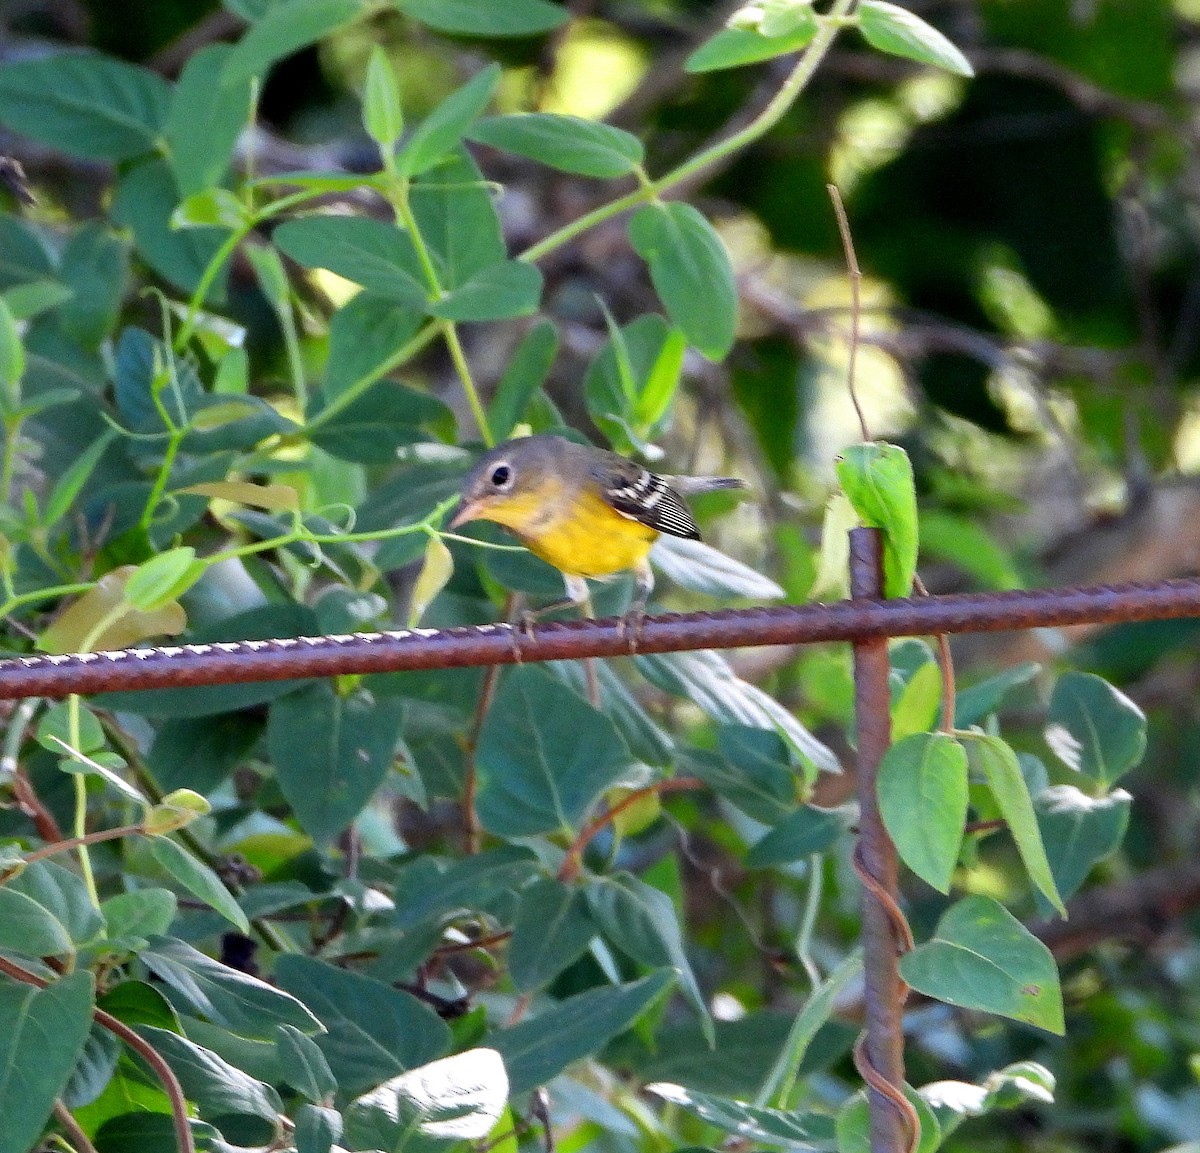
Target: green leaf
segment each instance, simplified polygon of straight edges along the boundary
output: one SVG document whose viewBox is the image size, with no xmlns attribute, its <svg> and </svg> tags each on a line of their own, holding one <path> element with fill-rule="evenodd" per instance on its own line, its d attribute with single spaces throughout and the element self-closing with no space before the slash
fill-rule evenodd
<svg viewBox="0 0 1200 1153">
<path fill-rule="evenodd" d="M 118 411 L 123 421 L 136 432 L 161 433 L 166 428 L 155 397 L 176 427 L 187 424 L 191 410 L 198 404 L 204 392 L 191 364 L 174 358 L 172 351 L 142 328 L 128 327 L 122 333 L 117 346 L 115 396 Z"/>
<path fill-rule="evenodd" d="M 920 533 L 922 555 L 951 562 L 972 576 L 986 588 L 1002 590 L 1024 588 L 1024 581 L 1010 549 L 1000 544 L 993 533 L 977 519 L 933 509 L 924 509 L 921 515 Z"/>
<path fill-rule="evenodd" d="M 1060 1035 L 1064 1032 L 1063 1011 L 1058 975 L 1050 950 L 994 899 L 975 895 L 960 900 L 942 916 L 932 941 L 918 946 L 899 960 L 903 980 L 920 992 L 953 1005 L 993 1013 L 1028 1023 Z"/>
<path fill-rule="evenodd" d="M 216 227 L 234 231 L 247 223 L 247 208 L 233 192 L 221 187 L 210 187 L 186 196 L 171 215 L 171 226 L 177 229 L 189 229 L 197 227 Z M 258 258 L 264 250 L 252 246 L 245 251 L 257 271 Z"/>
<path fill-rule="evenodd" d="M 6 888 L 30 898 L 50 913 L 65 929 L 76 946 L 94 942 L 104 931 L 104 918 L 92 903 L 90 893 L 82 878 L 75 872 L 49 860 L 40 860 L 29 865 L 20 874 L 8 880 Z"/>
<path fill-rule="evenodd" d="M 1145 715 L 1136 703 L 1114 686 L 1095 674 L 1071 671 L 1059 678 L 1051 696 L 1045 733 L 1046 741 L 1061 761 L 1070 768 L 1083 773 L 1106 789 L 1141 761 L 1146 748 L 1147 724 Z"/>
<path fill-rule="evenodd" d="M 173 921 L 177 910 L 177 898 L 170 890 L 148 887 L 114 895 L 103 902 L 101 909 L 107 924 L 106 934 L 109 940 L 123 940 L 130 941 L 165 934 Z"/>
<path fill-rule="evenodd" d="M 516 424 L 521 421 L 532 398 L 548 377 L 558 349 L 558 333 L 553 323 L 544 319 L 538 321 L 521 339 L 496 387 L 488 412 L 488 424 L 497 441 L 502 441 L 510 436 Z"/>
<path fill-rule="evenodd" d="M 700 541 L 662 534 L 654 544 L 651 554 L 653 566 L 674 583 L 693 591 L 720 598 L 741 597 L 760 599 L 778 599 L 787 595 L 782 587 L 753 568 Z"/>
<path fill-rule="evenodd" d="M 400 93 L 394 69 L 386 51 L 381 45 L 375 44 L 372 49 L 366 73 L 363 97 L 363 124 L 368 134 L 379 146 L 385 156 L 391 152 L 403 132 L 404 123 Z"/>
<path fill-rule="evenodd" d="M 6 289 L 0 295 L 15 320 L 25 320 L 32 319 L 43 313 L 56 308 L 74 295 L 72 289 L 56 280 L 45 279 L 22 282 Z"/>
<path fill-rule="evenodd" d="M 540 875 L 537 856 L 529 849 L 515 844 L 502 846 L 458 860 L 443 869 L 433 858 L 426 857 L 412 863 L 399 872 L 393 896 L 396 905 L 395 924 L 405 930 L 431 923 L 441 926 L 453 920 L 491 911 L 498 905 L 510 903 L 510 897 L 527 882 Z"/>
<path fill-rule="evenodd" d="M 857 818 L 848 808 L 826 809 L 805 804 L 794 811 L 751 847 L 746 856 L 745 863 L 749 868 L 766 868 L 801 861 L 815 853 L 822 853 L 830 849 Z"/>
<path fill-rule="evenodd" d="M 222 84 L 222 76 L 235 49 L 224 43 L 203 47 L 187 60 L 173 94 L 164 134 L 167 146 L 167 158 L 181 194 L 185 197 L 220 184 L 226 174 L 237 139 L 251 117 L 252 84 L 249 76 L 234 84 Z"/>
<path fill-rule="evenodd" d="M 460 144 L 450 149 L 435 169 L 412 182 L 410 199 L 419 234 L 424 240 L 437 267 L 440 287 L 445 293 L 465 286 L 480 273 L 507 261 L 507 250 L 497 209 L 487 180 L 464 146 Z"/>
<path fill-rule="evenodd" d="M 649 266 L 654 287 L 672 321 L 708 360 L 720 360 L 729 352 L 734 340 L 737 315 L 737 293 L 732 264 L 724 244 L 706 218 L 692 205 L 682 202 L 648 204 L 635 213 L 629 223 L 630 243 Z"/>
<path fill-rule="evenodd" d="M 282 1076 L 290 1086 L 313 1102 L 318 1103 L 337 1092 L 337 1083 L 322 1051 L 315 1041 L 300 1030 L 291 1025 L 283 1024 L 278 1027 L 276 1039 L 276 1049 Z"/>
<path fill-rule="evenodd" d="M 424 311 L 427 303 L 427 291 L 413 242 L 407 234 L 381 221 L 359 217 L 331 216 L 310 216 L 284 223 L 273 233 L 273 241 L 285 254 L 305 266 L 325 268 L 372 291 L 385 299 L 412 309 Z"/>
<path fill-rule="evenodd" d="M 7 290 L 17 285 L 44 280 L 53 280 L 56 274 L 56 260 L 52 260 L 46 245 L 39 233 L 16 216 L 0 213 L 0 289 Z"/>
<path fill-rule="evenodd" d="M 637 656 L 637 666 L 647 679 L 664 691 L 691 701 L 707 715 L 720 723 L 743 725 L 779 732 L 805 762 L 818 771 L 841 773 L 841 767 L 833 751 L 819 741 L 786 709 L 767 693 L 736 676 L 726 660 L 719 654 L 709 649 L 695 652 Z"/>
<path fill-rule="evenodd" d="M 892 732 L 893 742 L 912 735 L 928 731 L 937 722 L 942 694 L 942 677 L 940 668 L 936 661 L 930 659 L 915 669 L 894 701 L 892 707 Z"/>
<path fill-rule="evenodd" d="M 376 980 L 297 953 L 280 957 L 276 965 L 277 984 L 304 1002 L 317 1016 L 327 1031 L 316 1038 L 343 1093 L 360 1093 L 393 1076 L 426 1063 L 445 1053 L 450 1043 L 449 1029 L 434 1012 L 413 997 Z"/>
<path fill-rule="evenodd" d="M 10 887 L 2 887 L 0 891 L 0 948 L 22 956 L 36 958 L 73 953 L 72 940 L 65 926 L 47 909 L 32 898 Z"/>
<path fill-rule="evenodd" d="M 543 282 L 542 273 L 529 263 L 514 260 L 495 264 L 481 270 L 464 284 L 444 294 L 430 305 L 428 311 L 434 316 L 453 321 L 490 321 L 529 315 L 536 311 L 540 301 Z"/>
<path fill-rule="evenodd" d="M 837 1153 L 872 1153 L 872 1143 L 870 1134 L 869 1107 L 865 1090 L 860 1090 L 842 1105 L 836 1120 Z M 939 1146 L 942 1135 L 936 1114 L 918 1093 L 906 1084 L 904 1088 L 904 1094 L 916 1111 L 919 1120 L 920 1134 L 914 1153 L 933 1153 Z"/>
<path fill-rule="evenodd" d="M 414 1134 L 438 1142 L 480 1142 L 487 1138 L 503 1115 L 508 1099 L 508 1079 L 501 1056 L 491 1048 L 475 1048 L 446 1057 L 391 1079 L 351 1102 L 345 1112 L 346 1143 L 354 1148 L 396 1150 L 407 1148 Z"/>
<path fill-rule="evenodd" d="M 150 850 L 158 864 L 181 885 L 232 923 L 243 933 L 249 933 L 249 923 L 234 898 L 214 871 L 168 837 L 156 837 L 150 843 Z"/>
<path fill-rule="evenodd" d="M 915 734 L 901 739 L 888 749 L 880 766 L 877 785 L 880 813 L 905 865 L 941 893 L 948 893 L 961 846 L 968 805 L 968 761 L 966 751 L 954 737 L 943 732 Z"/>
<path fill-rule="evenodd" d="M 957 734 L 967 753 L 971 769 L 985 780 L 1013 837 L 1026 870 L 1033 882 L 1057 911 L 1065 917 L 1066 911 L 1055 884 L 1040 834 L 1030 794 L 1016 755 L 1010 746 L 999 738 L 971 732 Z"/>
<path fill-rule="evenodd" d="M 58 702 L 47 709 L 40 718 L 35 732 L 38 743 L 51 752 L 61 755 L 64 744 L 82 753 L 90 753 L 104 748 L 106 741 L 102 725 L 95 712 L 85 705 L 77 702 L 74 706 L 66 702 Z M 77 719 L 77 733 L 75 739 L 71 738 L 71 720 L 73 713 Z"/>
<path fill-rule="evenodd" d="M 837 998 L 848 982 L 859 979 L 863 966 L 861 951 L 855 950 L 845 957 L 833 971 L 817 986 L 793 1021 L 787 1037 L 756 1095 L 755 1103 L 761 1107 L 773 1099 L 783 1106 L 791 1097 L 805 1056 L 818 1033 L 831 1019 Z"/>
<path fill-rule="evenodd" d="M 96 222 L 83 226 L 73 234 L 63 253 L 59 276 L 72 295 L 62 306 L 59 313 L 64 332 L 85 347 L 95 348 L 116 326 L 128 279 L 129 246 L 109 229 Z"/>
<path fill-rule="evenodd" d="M 137 1031 L 167 1063 L 178 1078 L 188 1100 L 195 1103 L 207 1117 L 256 1117 L 266 1122 L 266 1126 L 254 1126 L 244 1135 L 247 1141 L 256 1144 L 269 1141 L 283 1107 L 278 1095 L 272 1087 L 250 1076 L 215 1053 L 172 1031 L 143 1025 Z"/>
<path fill-rule="evenodd" d="M 222 1026 L 239 1037 L 273 1043 L 278 1025 L 290 1025 L 306 1033 L 315 1033 L 321 1028 L 314 1013 L 297 997 L 247 973 L 232 968 L 209 957 L 185 942 L 171 937 L 151 937 L 148 947 L 139 956 L 146 966 L 172 990 L 175 1001 L 187 1011 Z"/>
<path fill-rule="evenodd" d="M 619 328 L 610 322 L 610 337 L 589 364 L 584 383 L 588 412 L 617 450 L 632 451 L 638 447 L 637 439 L 652 435 L 652 424 L 639 420 L 638 410 L 641 398 L 650 391 L 652 379 L 656 390 L 662 387 L 656 373 L 659 366 L 671 356 L 670 350 L 678 347 L 681 335 L 658 314 L 646 314 Z"/>
<path fill-rule="evenodd" d="M 638 138 L 620 129 L 580 117 L 545 113 L 522 113 L 484 118 L 476 123 L 466 135 L 471 140 L 534 160 L 561 171 L 598 178 L 615 178 L 632 172 L 644 160 L 644 148 Z"/>
<path fill-rule="evenodd" d="M 522 891 L 507 955 L 509 972 L 515 988 L 520 992 L 531 992 L 543 987 L 581 956 L 597 933 L 597 926 L 588 913 L 583 892 L 551 878 L 540 878 Z"/>
<path fill-rule="evenodd" d="M 312 1105 L 302 1105 L 297 1111 L 294 1138 L 297 1153 L 330 1153 L 336 1142 L 341 1140 L 343 1127 L 341 1114 L 334 1109 Z"/>
<path fill-rule="evenodd" d="M 883 52 L 933 66 L 967 78 L 975 75 L 971 64 L 957 47 L 942 34 L 908 10 L 882 0 L 862 0 L 858 12 L 860 29 L 865 40 L 873 47 Z"/>
<path fill-rule="evenodd" d="M 736 67 L 773 58 L 800 50 L 811 41 L 817 30 L 815 17 L 811 23 L 803 22 L 787 34 L 776 36 L 766 36 L 756 30 L 740 28 L 724 28 L 688 56 L 685 67 L 688 73 L 700 73 Z"/>
<path fill-rule="evenodd" d="M 130 576 L 124 588 L 124 599 L 140 611 L 153 612 L 176 600 L 202 576 L 207 567 L 204 562 L 196 560 L 195 548 L 183 546 L 159 554 L 142 563 Z"/>
<path fill-rule="evenodd" d="M 311 441 L 332 456 L 357 463 L 381 465 L 395 464 L 399 449 L 444 437 L 453 428 L 454 414 L 444 402 L 429 394 L 391 380 L 386 379 L 321 423 L 310 435 Z M 324 396 L 318 393 L 314 398 L 314 415 L 319 415 L 324 406 Z M 422 513 L 429 511 L 436 502 L 431 500 Z M 383 563 L 377 554 L 376 562 Z"/>
<path fill-rule="evenodd" d="M 489 1043 L 501 1053 L 509 1076 L 511 1093 L 514 1098 L 550 1081 L 574 1061 L 596 1054 L 610 1040 L 627 1029 L 668 990 L 673 980 L 672 972 L 659 971 L 627 985 L 595 988 L 543 1009 L 536 1017 L 489 1035 Z"/>
<path fill-rule="evenodd" d="M 365 382 L 376 380 L 388 371 L 395 356 L 412 338 L 420 327 L 423 309 L 397 304 L 394 300 L 363 291 L 332 315 L 329 332 L 329 354 L 326 365 L 323 391 L 327 400 L 335 399 L 352 387 L 362 387 Z"/>
<path fill-rule="evenodd" d="M 37 1141 L 57 1099 L 65 1087 L 86 1042 L 92 1022 L 93 982 L 91 973 L 80 970 L 62 978 L 41 989 L 10 981 L 0 984 L 0 1115 L 5 1119 L 0 1129 L 0 1153 L 26 1153 Z"/>
<path fill-rule="evenodd" d="M 712 771 L 710 761 L 702 757 L 690 762 L 689 767 L 704 781 L 752 817 L 765 823 L 774 824 L 790 815 L 797 805 L 799 779 L 789 747 L 780 734 L 772 730 L 739 724 L 724 724 L 718 728 L 716 750 L 724 764 L 724 772 L 716 776 Z"/>
<path fill-rule="evenodd" d="M 407 624 L 409 628 L 416 628 L 429 606 L 450 581 L 454 572 L 454 560 L 449 548 L 440 537 L 431 536 L 427 542 L 421 568 L 412 586 Z"/>
<path fill-rule="evenodd" d="M 668 1082 L 657 1082 L 645 1086 L 646 1091 L 671 1104 L 676 1105 L 742 1141 L 784 1146 L 800 1152 L 830 1148 L 834 1135 L 834 1119 L 827 1115 L 770 1108 L 748 1104 L 727 1097 L 706 1093 Z"/>
<path fill-rule="evenodd" d="M 154 150 L 167 116 L 171 89 L 161 77 L 147 69 L 98 54 L 71 52 L 18 61 L 0 66 L 0 123 L 19 133 L 71 154 L 116 162 Z"/>
<path fill-rule="evenodd" d="M 1081 886 L 1095 863 L 1115 852 L 1123 840 L 1129 819 L 1132 796 L 1121 788 L 1103 797 L 1091 798 L 1071 785 L 1057 785 L 1045 789 L 1036 796 L 1033 802 L 1039 828 L 1057 889 L 1064 900 L 1069 899 Z"/>
<path fill-rule="evenodd" d="M 1000 1109 L 1018 1108 L 1031 1103 L 1052 1104 L 1055 1080 L 1048 1070 L 1034 1062 L 1019 1062 L 992 1073 L 979 1085 L 955 1081 L 941 1081 L 922 1086 L 918 1092 L 937 1116 L 944 1140 L 965 1119 Z"/>
<path fill-rule="evenodd" d="M 174 175 L 165 160 L 156 158 L 136 165 L 122 174 L 118 181 L 111 212 L 113 221 L 132 230 L 137 251 L 152 269 L 181 291 L 189 293 L 195 289 L 225 238 L 226 229 L 211 227 L 176 229 L 172 223 L 180 198 Z M 207 298 L 208 305 L 220 304 L 224 299 L 228 267 L 222 267 L 214 279 Z"/>
<path fill-rule="evenodd" d="M 459 145 L 466 131 L 488 104 L 501 76 L 499 64 L 492 63 L 463 86 L 445 98 L 414 130 L 397 158 L 397 167 L 401 175 L 410 177 L 422 174 L 438 164 Z M 446 1 L 436 0 L 439 7 Z"/>
<path fill-rule="evenodd" d="M 477 753 L 478 778 L 477 811 L 483 827 L 500 836 L 514 837 L 576 829 L 602 793 L 615 784 L 632 764 L 632 758 L 611 721 L 543 669 L 517 668 L 505 673 L 480 735 Z"/>
<path fill-rule="evenodd" d="M 596 662 L 596 671 L 605 711 L 612 721 L 634 757 L 645 764 L 664 767 L 671 763 L 675 749 L 674 742 L 662 727 L 650 716 L 614 669 L 611 661 Z M 546 666 L 581 695 L 587 695 L 587 671 L 583 661 L 557 661 Z"/>
<path fill-rule="evenodd" d="M 683 992 L 698 1014 L 709 1047 L 716 1043 L 712 1019 L 685 952 L 679 915 L 667 894 L 627 872 L 592 879 L 585 890 L 592 917 L 610 943 L 632 959 L 651 968 L 672 968 L 678 976 Z"/>
<path fill-rule="evenodd" d="M 360 0 L 289 0 L 269 8 L 233 48 L 225 63 L 220 82 L 223 87 L 232 88 L 242 85 L 253 78 L 263 76 L 272 64 L 321 39 L 358 18 L 362 11 Z"/>
<path fill-rule="evenodd" d="M 261 722 L 239 713 L 209 718 L 168 720 L 159 726 L 148 755 L 148 764 L 155 781 L 165 790 L 190 785 L 202 793 L 210 793 L 247 757 L 261 735 Z"/>
<path fill-rule="evenodd" d="M 531 36 L 551 31 L 569 19 L 569 12 L 564 7 L 542 0 L 505 0 L 501 5 L 489 0 L 395 0 L 396 6 L 407 16 L 437 31 L 470 36 Z"/>
<path fill-rule="evenodd" d="M 328 844 L 356 818 L 383 781 L 395 758 L 403 712 L 402 701 L 360 690 L 345 698 L 335 693 L 329 682 L 323 681 L 280 698 L 271 705 L 267 729 L 267 742 L 281 788 L 302 828 L 319 843 Z"/>
<path fill-rule="evenodd" d="M 836 472 L 840 485 L 864 525 L 881 529 L 884 536 L 884 594 L 888 597 L 905 597 L 910 595 L 916 568 L 918 545 L 918 528 L 915 486 L 910 460 L 902 448 L 892 444 L 870 442 L 848 446 L 836 460 Z"/>
<path fill-rule="evenodd" d="M 1032 680 L 1041 669 L 1037 663 L 1027 662 L 1013 667 L 983 681 L 958 691 L 955 706 L 955 727 L 961 729 L 978 724 L 997 710 L 1009 691 Z"/>
<path fill-rule="evenodd" d="M 662 1023 L 651 1038 L 628 1036 L 613 1043 L 605 1057 L 633 1070 L 641 1081 L 668 1081 L 706 1092 L 749 1100 L 755 1097 L 787 1055 L 796 1023 L 794 1015 L 753 1009 L 737 1021 L 716 1021 L 717 1049 L 709 1050 L 697 1024 Z M 849 1053 L 858 1030 L 831 1019 L 819 1028 L 806 1050 L 796 1075 L 798 1080 L 820 1073 Z"/>
<path fill-rule="evenodd" d="M 16 409 L 20 401 L 20 383 L 25 371 L 25 356 L 20 336 L 17 331 L 15 319 L 6 301 L 0 297 L 0 408 L 8 410 Z"/>
</svg>

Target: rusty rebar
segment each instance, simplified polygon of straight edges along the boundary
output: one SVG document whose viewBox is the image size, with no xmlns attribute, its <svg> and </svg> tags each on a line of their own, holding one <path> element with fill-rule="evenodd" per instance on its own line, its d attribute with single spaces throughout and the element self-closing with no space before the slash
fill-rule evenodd
<svg viewBox="0 0 1200 1153">
<path fill-rule="evenodd" d="M 635 639 L 616 617 L 597 621 L 556 621 L 538 624 L 532 639 L 503 624 L 459 628 L 138 648 L 108 653 L 21 657 L 0 661 L 0 699 L 308 678 L 334 675 L 628 655 Z M 1200 615 L 1200 579 L 1190 578 L 1163 582 L 876 601 L 858 600 L 705 613 L 671 614 L 646 618 L 635 640 L 638 653 L 868 639 L 878 637 L 1014 630 L 1045 626 L 1138 621 Z"/>
<path fill-rule="evenodd" d="M 886 900 L 890 897 L 893 908 L 898 890 L 898 855 L 879 813 L 876 789 L 878 767 L 891 742 L 889 663 L 886 637 L 874 636 L 856 640 L 853 647 L 856 739 L 857 789 L 860 810 L 857 863 L 871 882 L 862 891 L 862 943 L 864 954 L 865 1031 L 859 1055 L 868 1087 L 871 1153 L 902 1153 L 910 1144 L 911 1108 L 904 1099 L 903 1018 L 904 987 L 898 969 L 899 945 Z M 850 584 L 852 598 L 878 599 L 883 591 L 882 535 L 878 529 L 858 528 L 850 532 Z"/>
</svg>

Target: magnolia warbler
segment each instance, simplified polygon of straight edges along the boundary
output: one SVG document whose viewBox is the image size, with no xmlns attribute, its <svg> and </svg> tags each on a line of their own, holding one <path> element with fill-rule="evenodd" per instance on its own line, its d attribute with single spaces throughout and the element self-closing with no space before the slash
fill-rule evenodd
<svg viewBox="0 0 1200 1153">
<path fill-rule="evenodd" d="M 615 453 L 552 435 L 536 435 L 507 441 L 486 453 L 466 477 L 460 501 L 449 524 L 452 529 L 472 520 L 491 520 L 509 529 L 528 549 L 563 573 L 567 597 L 538 611 L 585 604 L 589 596 L 585 578 L 604 579 L 631 569 L 636 579 L 635 597 L 625 618 L 640 621 L 655 582 L 647 554 L 660 533 L 699 540 L 700 532 L 681 495 L 747 487 L 740 479 L 719 477 L 662 477 Z"/>
</svg>

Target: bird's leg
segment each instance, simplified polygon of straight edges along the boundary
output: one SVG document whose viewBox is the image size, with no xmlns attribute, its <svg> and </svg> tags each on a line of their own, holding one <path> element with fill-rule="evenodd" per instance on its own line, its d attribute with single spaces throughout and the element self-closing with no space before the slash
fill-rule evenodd
<svg viewBox="0 0 1200 1153">
<path fill-rule="evenodd" d="M 581 577 L 564 573 L 563 578 L 567 594 L 565 597 L 534 609 L 522 608 L 515 620 L 530 641 L 534 636 L 534 624 L 537 619 L 545 614 L 569 607 L 583 607 L 588 605 L 590 594 L 585 580 Z"/>
<path fill-rule="evenodd" d="M 626 629 L 632 626 L 632 633 L 630 641 L 630 655 L 636 655 L 649 598 L 654 587 L 654 574 L 648 562 L 644 559 L 634 568 L 635 580 L 635 589 L 634 596 L 628 609 L 621 619 L 619 626 L 619 635 L 624 639 Z"/>
</svg>

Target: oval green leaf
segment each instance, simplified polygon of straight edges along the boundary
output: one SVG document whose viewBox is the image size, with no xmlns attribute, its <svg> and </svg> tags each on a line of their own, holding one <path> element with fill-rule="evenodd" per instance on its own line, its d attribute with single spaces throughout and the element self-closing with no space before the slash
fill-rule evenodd
<svg viewBox="0 0 1200 1153">
<path fill-rule="evenodd" d="M 1070 768 L 1086 775 L 1106 789 L 1142 760 L 1147 743 L 1147 719 L 1141 708 L 1121 691 L 1095 674 L 1071 671 L 1059 678 L 1052 693 L 1044 738 L 1060 760 Z"/>
<path fill-rule="evenodd" d="M 719 360 L 729 352 L 734 340 L 737 316 L 737 294 L 732 263 L 724 244 L 708 220 L 692 205 L 680 202 L 648 204 L 630 218 L 629 237 L 634 249 L 649 265 L 652 282 L 672 322 L 682 331 L 690 343 L 709 360 Z"/>
<path fill-rule="evenodd" d="M 949 909 L 940 920 L 933 939 L 900 958 L 900 970 L 905 981 L 915 989 L 935 999 L 966 1008 L 997 1014 L 1034 1025 L 1057 1035 L 1064 1033 L 1063 1008 L 1058 973 L 1050 950 L 994 899 L 977 895 L 964 898 Z"/>
<path fill-rule="evenodd" d="M 1030 879 L 1057 911 L 1065 917 L 1066 911 L 1056 886 L 1040 833 L 1031 797 L 1016 754 L 1008 744 L 999 738 L 975 732 L 957 734 L 967 753 L 970 768 L 985 780 L 1009 829 Z"/>
<path fill-rule="evenodd" d="M 615 127 L 580 117 L 545 113 L 523 113 L 485 118 L 475 124 L 466 135 L 469 139 L 504 151 L 527 157 L 561 171 L 597 178 L 615 178 L 632 172 L 645 158 L 641 141 L 631 134 Z"/>
<path fill-rule="evenodd" d="M 970 77 L 974 75 L 973 67 L 960 50 L 942 34 L 908 10 L 882 0 L 863 0 L 859 8 L 859 26 L 865 40 L 873 47 L 883 52 L 937 67 L 961 76 Z"/>
<path fill-rule="evenodd" d="M 877 785 L 880 813 L 902 859 L 911 870 L 937 890 L 947 894 L 961 846 L 968 805 L 968 762 L 966 752 L 957 740 L 944 732 L 912 734 L 889 747 L 880 766 Z"/>
</svg>

